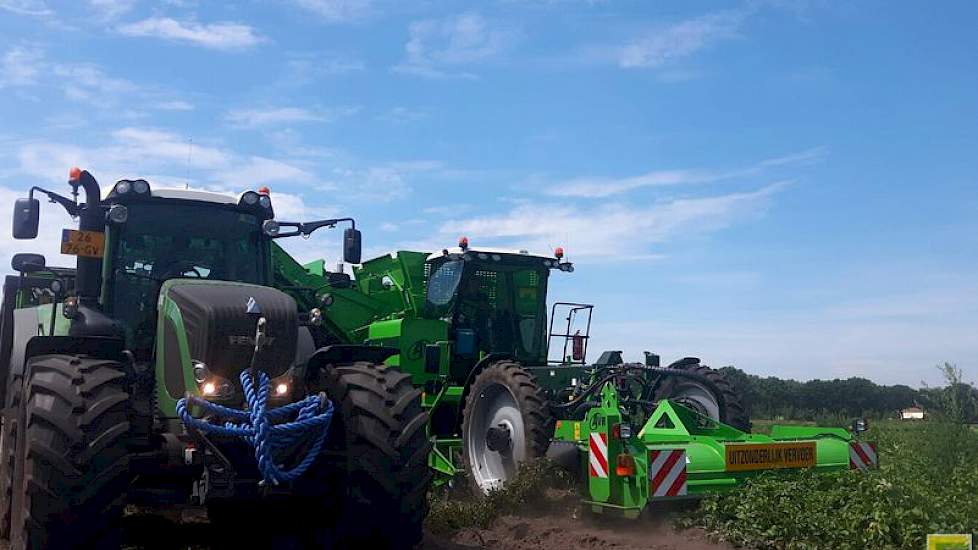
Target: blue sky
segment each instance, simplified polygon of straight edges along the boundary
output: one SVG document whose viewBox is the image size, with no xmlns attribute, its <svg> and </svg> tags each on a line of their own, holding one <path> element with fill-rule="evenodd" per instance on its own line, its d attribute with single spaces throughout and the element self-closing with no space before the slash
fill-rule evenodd
<svg viewBox="0 0 978 550">
<path fill-rule="evenodd" d="M 956 361 L 971 379 L 978 377 L 978 68 L 977 4 L 807 1 L 685 2 L 500 0 L 492 2 L 317 0 L 219 2 L 108 0 L 0 0 L 0 202 L 8 204 L 32 184 L 62 188 L 71 165 L 86 167 L 105 184 L 121 177 L 145 177 L 154 183 L 233 191 L 269 185 L 280 219 L 351 215 L 360 220 L 369 252 L 450 246 L 463 233 L 475 244 L 546 250 L 562 244 L 579 269 L 552 277 L 552 297 L 596 303 L 592 350 L 621 349 L 636 360 L 646 348 L 671 358 L 694 354 L 717 366 L 731 363 L 752 373 L 809 379 L 858 375 L 889 383 L 939 383 L 936 362 Z M 56 235 L 68 221 L 51 206 L 42 215 L 44 241 L 31 245 L 1 237 L 0 256 L 40 246 L 56 264 Z M 337 236 L 325 233 L 289 244 L 300 258 L 337 257 Z"/>
</svg>

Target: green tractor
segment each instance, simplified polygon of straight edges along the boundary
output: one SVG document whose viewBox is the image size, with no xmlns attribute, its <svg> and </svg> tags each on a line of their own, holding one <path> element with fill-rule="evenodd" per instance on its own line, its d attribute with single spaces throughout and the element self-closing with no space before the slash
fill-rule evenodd
<svg viewBox="0 0 978 550">
<path fill-rule="evenodd" d="M 428 429 L 436 442 L 428 461 L 439 483 L 452 483 L 462 473 L 477 494 L 485 494 L 511 481 L 523 461 L 546 455 L 580 477 L 591 511 L 637 518 L 650 502 L 697 497 L 730 489 L 766 470 L 813 468 L 820 471 L 875 468 L 878 463 L 875 444 L 858 439 L 866 423 L 854 423 L 852 433 L 842 428 L 773 426 L 770 435 L 752 434 L 747 404 L 723 373 L 701 364 L 697 358 L 684 358 L 663 368 L 657 355 L 646 352 L 644 362 L 626 364 L 620 351 L 605 351 L 594 364 L 587 361 L 592 305 L 556 302 L 547 308 L 547 286 L 550 272 L 573 272 L 559 247 L 552 256 L 474 247 L 463 237 L 457 247 L 431 253 L 400 251 L 366 261 L 354 270 L 355 280 L 341 271 L 327 272 L 322 261 L 304 266 L 277 249 L 274 264 L 276 284 L 315 314 L 322 326 L 339 341 L 358 342 L 399 350 L 386 363 L 404 370 L 423 391 L 423 404 L 431 418 Z"/>
<path fill-rule="evenodd" d="M 45 195 L 79 220 L 79 229 L 62 232 L 61 252 L 78 256 L 75 269 L 49 268 L 41 254 L 17 254 L 4 286 L 0 335 L 0 390 L 4 403 L 0 448 L 0 533 L 14 549 L 119 547 L 124 505 L 204 504 L 221 537 L 238 536 L 253 544 L 270 529 L 304 546 L 359 543 L 383 547 L 411 547 L 420 540 L 431 473 L 426 464 L 431 445 L 424 429 L 429 420 L 410 375 L 383 363 L 400 350 L 337 340 L 314 312 L 277 287 L 273 257 L 282 253 L 273 240 L 351 223 L 344 233 L 344 256 L 351 263 L 360 262 L 360 235 L 349 218 L 300 223 L 276 222 L 269 193 L 248 191 L 236 197 L 210 192 L 153 188 L 144 180 L 120 180 L 105 195 L 89 172 L 73 169 L 70 180 L 73 198 L 36 187 L 15 204 L 13 235 L 18 239 L 33 239 L 38 234 L 39 195 Z"/>
<path fill-rule="evenodd" d="M 550 256 L 469 246 L 467 237 L 460 240 L 459 246 L 434 253 L 399 251 L 367 261 L 354 270 L 355 280 L 342 273 L 326 272 L 322 261 L 302 267 L 281 250 L 275 257 L 276 285 L 310 308 L 320 312 L 324 323 L 339 341 L 365 343 L 400 350 L 386 362 L 410 374 L 415 384 L 424 390 L 423 403 L 431 418 L 429 429 L 436 441 L 430 462 L 437 475 L 436 483 L 450 482 L 462 472 L 476 491 L 484 494 L 507 483 L 515 474 L 521 462 L 555 452 L 550 446 L 556 420 L 582 418 L 594 401 L 578 398 L 600 388 L 606 374 L 622 370 L 621 352 L 605 352 L 595 364 L 586 363 L 592 305 L 557 302 L 548 307 L 546 290 L 551 272 L 573 272 L 573 264 L 564 260 L 562 248 Z M 635 393 L 629 404 L 650 410 L 655 401 L 669 398 L 711 419 L 749 431 L 749 416 L 745 402 L 719 371 L 703 366 L 697 358 L 686 358 L 661 369 L 657 355 L 647 354 L 639 376 L 633 363 L 621 390 Z"/>
</svg>

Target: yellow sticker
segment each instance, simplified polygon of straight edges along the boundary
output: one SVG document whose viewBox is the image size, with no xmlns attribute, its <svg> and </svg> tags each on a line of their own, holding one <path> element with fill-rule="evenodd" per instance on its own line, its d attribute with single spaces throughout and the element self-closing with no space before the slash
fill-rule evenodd
<svg viewBox="0 0 978 550">
<path fill-rule="evenodd" d="M 105 235 L 101 232 L 64 229 L 62 234 L 61 253 L 64 254 L 87 257 L 100 258 L 104 256 Z"/>
<path fill-rule="evenodd" d="M 765 469 L 796 468 L 814 467 L 816 463 L 816 442 L 791 442 L 789 443 L 752 444 L 727 444 L 725 450 L 727 471 L 745 471 Z"/>
<path fill-rule="evenodd" d="M 972 534 L 927 534 L 927 550 L 972 550 L 973 546 L 972 538 Z"/>
<path fill-rule="evenodd" d="M 581 438 L 580 434 L 581 432 L 580 422 L 574 422 L 574 439 L 576 440 L 580 440 Z"/>
</svg>

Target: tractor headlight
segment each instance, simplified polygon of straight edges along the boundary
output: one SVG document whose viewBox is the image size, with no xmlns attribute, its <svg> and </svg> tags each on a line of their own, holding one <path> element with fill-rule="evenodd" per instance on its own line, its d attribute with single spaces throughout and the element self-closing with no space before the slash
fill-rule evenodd
<svg viewBox="0 0 978 550">
<path fill-rule="evenodd" d="M 290 394 L 292 387 L 294 372 L 295 369 L 291 368 L 280 376 L 273 378 L 270 382 L 270 386 L 272 394 L 275 398 L 287 398 Z"/>
<path fill-rule="evenodd" d="M 144 180 L 135 180 L 132 184 L 132 189 L 138 194 L 145 194 L 149 192 L 149 184 Z"/>
<path fill-rule="evenodd" d="M 124 224 L 128 218 L 128 210 L 126 206 L 119 204 L 113 204 L 108 211 L 108 218 L 110 222 L 117 224 Z"/>
<path fill-rule="evenodd" d="M 263 222 L 262 229 L 265 235 L 271 237 L 277 237 L 281 230 L 280 224 L 274 220 L 270 219 Z"/>
<path fill-rule="evenodd" d="M 131 183 L 127 180 L 121 180 L 117 182 L 114 188 L 116 194 L 121 195 L 125 194 L 129 192 L 131 188 Z"/>
<path fill-rule="evenodd" d="M 234 394 L 234 385 L 229 381 L 219 376 L 212 374 L 204 363 L 199 361 L 193 360 L 192 365 L 194 379 L 202 396 L 209 398 L 224 399 L 230 397 Z"/>
<path fill-rule="evenodd" d="M 259 194 L 253 191 L 247 191 L 242 195 L 241 199 L 241 203 L 247 206 L 252 206 L 256 205 L 259 201 Z"/>
<path fill-rule="evenodd" d="M 259 203 L 262 207 L 267 209 L 271 207 L 271 203 L 270 198 L 268 195 L 261 195 L 259 198 Z"/>
<path fill-rule="evenodd" d="M 309 313 L 309 324 L 313 326 L 320 326 L 323 321 L 322 311 L 318 308 L 312 308 Z"/>
</svg>

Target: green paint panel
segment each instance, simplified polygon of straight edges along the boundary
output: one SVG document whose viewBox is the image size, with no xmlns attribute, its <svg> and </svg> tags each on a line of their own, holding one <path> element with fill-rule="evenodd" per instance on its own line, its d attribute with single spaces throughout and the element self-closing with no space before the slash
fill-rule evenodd
<svg viewBox="0 0 978 550">
<path fill-rule="evenodd" d="M 448 356 L 447 335 L 447 324 L 443 321 L 412 318 L 377 321 L 369 325 L 367 339 L 369 343 L 394 347 L 401 351 L 399 356 L 389 363 L 398 366 L 405 372 L 411 375 L 414 385 L 420 385 L 429 380 L 437 379 L 447 367 Z M 442 358 L 440 362 L 443 368 L 433 373 L 426 372 L 424 363 L 425 345 L 444 343 L 444 348 L 440 354 Z"/>
</svg>

